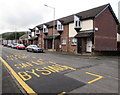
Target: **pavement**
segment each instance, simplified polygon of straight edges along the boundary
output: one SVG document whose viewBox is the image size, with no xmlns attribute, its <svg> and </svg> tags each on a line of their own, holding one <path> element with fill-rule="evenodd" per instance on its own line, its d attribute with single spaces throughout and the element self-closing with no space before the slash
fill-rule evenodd
<svg viewBox="0 0 120 95">
<path fill-rule="evenodd" d="M 12 77 L 8 72 L 6 69 L 6 67 L 2 66 L 2 95 L 10 95 L 8 94 L 16 95 L 17 94 L 22 95 L 22 93 L 20 89 L 17 85 L 13 78 Z"/>
<path fill-rule="evenodd" d="M 19 83 L 25 90 L 28 93 L 40 94 L 45 94 L 58 95 L 58 94 L 62 95 L 63 93 L 74 94 L 76 93 L 81 95 L 83 93 L 88 93 L 86 94 L 92 93 L 96 95 L 96 93 L 100 93 L 103 95 L 103 93 L 108 93 L 112 95 L 118 94 L 118 82 L 120 79 L 118 76 L 118 62 L 119 60 L 117 56 L 84 56 L 65 53 L 45 52 L 47 53 L 36 53 L 28 52 L 25 50 L 18 50 L 5 47 L 3 47 L 2 52 L 2 63 L 8 68 L 11 73 Z"/>
</svg>

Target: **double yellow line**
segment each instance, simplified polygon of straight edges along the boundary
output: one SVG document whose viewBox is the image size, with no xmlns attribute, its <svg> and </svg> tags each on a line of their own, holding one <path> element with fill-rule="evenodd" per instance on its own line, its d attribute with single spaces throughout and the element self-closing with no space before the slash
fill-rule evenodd
<svg viewBox="0 0 120 95">
<path fill-rule="evenodd" d="M 0 60 L 8 69 L 18 82 L 24 89 L 29 95 L 36 95 L 38 94 L 34 91 L 33 90 L 33 89 L 28 86 L 17 74 L 8 64 L 7 62 L 0 57 Z"/>
</svg>

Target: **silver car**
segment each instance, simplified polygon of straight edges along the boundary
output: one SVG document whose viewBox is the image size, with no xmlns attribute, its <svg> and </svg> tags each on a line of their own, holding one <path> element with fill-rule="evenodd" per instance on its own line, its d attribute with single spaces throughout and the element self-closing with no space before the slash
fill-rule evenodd
<svg viewBox="0 0 120 95">
<path fill-rule="evenodd" d="M 34 52 L 42 52 L 43 53 L 44 52 L 43 48 L 40 48 L 36 45 L 30 45 L 26 47 L 26 49 L 29 53 L 29 51 Z"/>
</svg>

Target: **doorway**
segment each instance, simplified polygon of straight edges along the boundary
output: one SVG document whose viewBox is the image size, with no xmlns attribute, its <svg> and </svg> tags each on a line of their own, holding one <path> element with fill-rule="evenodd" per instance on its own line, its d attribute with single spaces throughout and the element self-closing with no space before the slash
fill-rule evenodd
<svg viewBox="0 0 120 95">
<path fill-rule="evenodd" d="M 52 49 L 52 40 L 48 40 L 48 49 Z"/>
<path fill-rule="evenodd" d="M 77 39 L 77 43 L 78 47 L 77 45 L 77 51 L 78 53 L 82 53 L 82 39 L 80 38 Z"/>
<path fill-rule="evenodd" d="M 92 41 L 89 37 L 87 40 L 86 51 L 86 52 L 90 52 L 88 53 L 92 52 Z"/>
</svg>

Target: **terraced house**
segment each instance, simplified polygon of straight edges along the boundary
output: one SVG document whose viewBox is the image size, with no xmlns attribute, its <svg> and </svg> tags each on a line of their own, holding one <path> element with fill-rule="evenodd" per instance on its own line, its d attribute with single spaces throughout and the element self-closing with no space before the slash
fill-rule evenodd
<svg viewBox="0 0 120 95">
<path fill-rule="evenodd" d="M 114 13 L 110 4 L 105 4 L 107 5 L 99 6 L 99 7 L 88 10 L 81 12 L 65 17 L 52 21 L 35 26 L 33 29 L 29 29 L 32 31 L 29 33 L 30 39 L 29 37 L 30 44 L 35 44 L 40 45 L 38 46 L 47 50 L 53 50 L 53 49 L 57 51 L 64 51 L 76 53 L 90 53 L 94 52 L 111 51 L 116 51 L 117 49 L 117 42 L 120 36 L 117 33 L 117 27 L 119 23 L 117 18 Z"/>
</svg>

